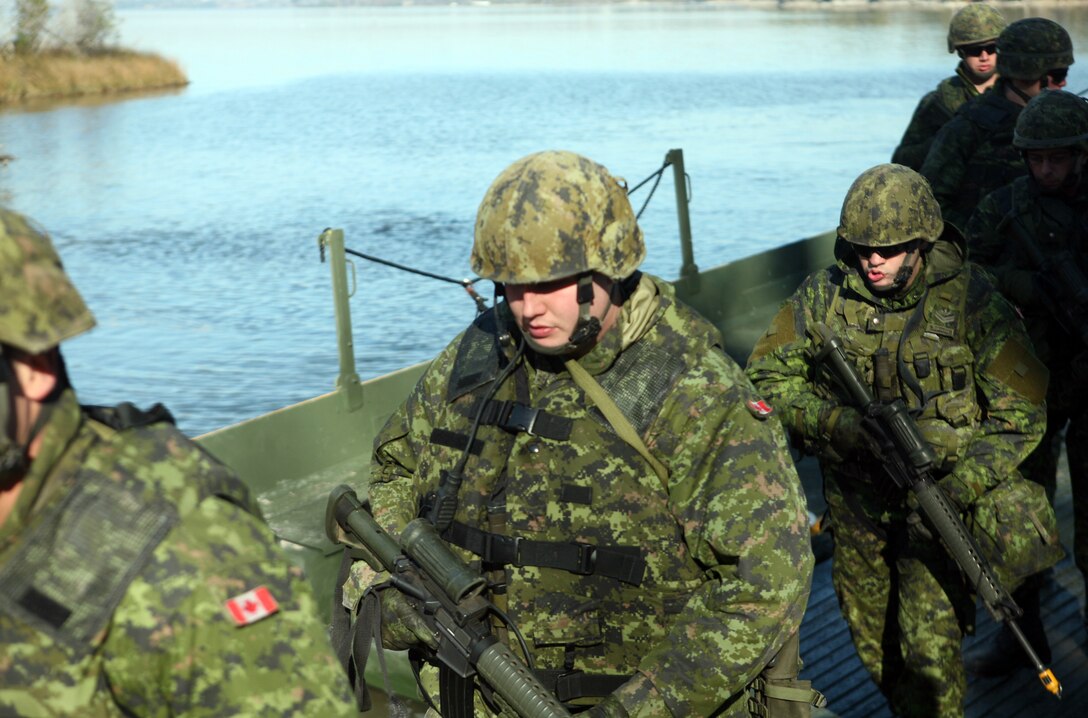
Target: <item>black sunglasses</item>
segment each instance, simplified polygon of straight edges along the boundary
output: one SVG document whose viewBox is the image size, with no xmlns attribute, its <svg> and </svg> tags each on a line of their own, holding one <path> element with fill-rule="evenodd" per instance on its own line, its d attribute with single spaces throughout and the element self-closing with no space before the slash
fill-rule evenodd
<svg viewBox="0 0 1088 718">
<path fill-rule="evenodd" d="M 1053 69 L 1047 70 L 1046 74 L 1055 84 L 1060 83 L 1066 80 L 1068 73 L 1068 68 L 1057 68 Z"/>
<path fill-rule="evenodd" d="M 975 45 L 963 46 L 959 48 L 960 52 L 965 56 L 978 57 L 984 52 L 992 55 L 996 54 L 997 50 L 996 44 L 992 43 L 991 44 L 981 45 Z"/>
<path fill-rule="evenodd" d="M 908 241 L 888 246 L 876 246 L 876 247 L 851 244 L 856 255 L 861 258 L 868 258 L 877 253 L 881 258 L 886 259 L 908 252 L 912 251 L 918 246 L 918 240 L 908 240 Z"/>
</svg>

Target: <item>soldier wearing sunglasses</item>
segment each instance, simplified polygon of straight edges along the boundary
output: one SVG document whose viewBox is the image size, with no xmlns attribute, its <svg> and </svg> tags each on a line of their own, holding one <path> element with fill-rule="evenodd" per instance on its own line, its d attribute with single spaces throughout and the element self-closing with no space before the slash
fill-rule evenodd
<svg viewBox="0 0 1088 718">
<path fill-rule="evenodd" d="M 969 102 L 940 130 L 919 171 L 930 181 L 945 220 L 962 228 L 981 199 L 989 193 L 1007 184 L 1027 171 L 1019 150 L 1012 146 L 1013 132 L 1021 110 L 1031 99 L 1045 90 L 1063 88 L 1068 67 L 1074 63 L 1072 42 L 1067 31 L 1052 20 L 1036 17 L 1014 21 L 1002 31 L 996 41 L 998 78 L 992 90 Z"/>
<path fill-rule="evenodd" d="M 962 105 L 991 88 L 996 80 L 996 39 L 1007 24 L 1000 12 L 992 6 L 980 3 L 972 3 L 957 11 L 950 22 L 948 37 L 948 53 L 957 53 L 960 59 L 954 75 L 945 79 L 921 99 L 901 140 L 892 157 L 893 162 L 919 170 L 937 133 L 955 114 Z"/>
<path fill-rule="evenodd" d="M 1056 487 L 1057 465 L 1063 431 L 1073 495 L 1075 561 L 1083 576 L 1088 577 L 1088 410 L 1082 399 L 1088 395 L 1088 332 L 1084 325 L 1088 310 L 1088 285 L 1083 278 L 1088 272 L 1088 188 L 1083 172 L 1088 159 L 1088 101 L 1067 91 L 1041 93 L 1028 104 L 1018 119 L 1012 144 L 1023 154 L 1030 172 L 984 198 L 967 225 L 970 258 L 991 270 L 1000 291 L 1015 304 L 1025 321 L 1038 355 L 1050 370 L 1051 382 L 1047 397 L 1047 430 L 1040 445 L 1019 468 L 1024 476 L 1044 486 L 1052 497 Z M 1001 675 L 1023 666 L 1012 636 L 1002 632 L 991 650 L 970 667 L 981 675 Z M 1021 623 L 1043 661 L 1049 661 L 1050 651 L 1039 615 L 1038 579 L 1033 593 L 1014 596 L 1026 613 Z"/>
<path fill-rule="evenodd" d="M 1033 354 L 1022 322 L 981 269 L 966 260 L 963 238 L 944 222 L 927 182 L 916 172 L 898 164 L 883 164 L 862 173 L 847 192 L 842 208 L 833 266 L 812 273 L 783 305 L 751 353 L 746 372 L 759 392 L 771 402 L 797 447 L 818 457 L 835 541 L 831 579 L 858 655 L 896 714 L 902 718 L 963 718 L 966 678 L 961 649 L 964 633 L 971 631 L 975 600 L 938 541 L 926 533 L 908 495 L 887 475 L 888 454 L 870 432 L 870 421 L 823 368 L 820 353 L 827 331 L 839 337 L 850 360 L 879 402 L 905 404 L 933 454 L 936 483 L 960 513 L 979 515 L 978 507 L 997 505 L 1024 514 L 1032 507 L 1041 524 L 1056 533 L 1056 521 L 1042 489 L 1021 478 L 1015 469 L 1044 435 L 1046 369 Z M 1005 551 L 998 553 L 1021 577 L 1051 565 L 1061 556 Z M 1018 544 L 1035 547 L 1035 536 L 1017 532 Z"/>
</svg>

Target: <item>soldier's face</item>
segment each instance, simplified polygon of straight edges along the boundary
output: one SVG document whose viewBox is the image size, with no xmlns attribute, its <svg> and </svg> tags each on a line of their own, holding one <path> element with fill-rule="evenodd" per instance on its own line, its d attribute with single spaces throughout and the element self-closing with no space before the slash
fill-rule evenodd
<svg viewBox="0 0 1088 718">
<path fill-rule="evenodd" d="M 917 241 L 913 240 L 896 245 L 883 247 L 868 247 L 853 245 L 859 264 L 861 274 L 872 291 L 879 293 L 888 291 L 894 288 L 896 277 L 907 261 L 916 256 L 914 251 L 918 245 Z M 905 286 L 909 286 L 913 282 L 919 271 L 922 263 L 918 261 L 910 268 L 911 274 Z"/>
<path fill-rule="evenodd" d="M 996 44 L 992 42 L 981 45 L 976 45 L 960 48 L 959 53 L 964 62 L 973 73 L 982 77 L 989 77 L 996 71 Z"/>
<path fill-rule="evenodd" d="M 532 284 L 505 284 L 506 301 L 522 333 L 540 347 L 548 349 L 557 349 L 566 345 L 577 325 L 579 313 L 577 297 L 577 277 L 572 277 L 551 282 Z M 590 310 L 592 315 L 600 318 L 602 327 L 600 334 L 604 334 L 615 322 L 620 308 L 610 302 L 608 289 L 599 277 L 593 281 L 594 296 Z"/>
<path fill-rule="evenodd" d="M 1066 181 L 1075 171 L 1081 154 L 1076 152 L 1071 148 L 1055 148 L 1051 149 L 1028 150 L 1024 153 L 1028 167 L 1035 181 L 1044 192 L 1056 192 L 1065 185 Z"/>
</svg>

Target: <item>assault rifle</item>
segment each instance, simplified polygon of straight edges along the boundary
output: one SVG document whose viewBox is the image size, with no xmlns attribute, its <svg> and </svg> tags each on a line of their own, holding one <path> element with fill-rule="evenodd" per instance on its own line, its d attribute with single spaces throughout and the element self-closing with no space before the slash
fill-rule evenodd
<svg viewBox="0 0 1088 718">
<path fill-rule="evenodd" d="M 326 532 L 332 541 L 363 549 L 364 559 L 375 571 L 389 571 L 391 585 L 404 595 L 436 637 L 438 646 L 427 656 L 440 664 L 442 716 L 471 715 L 472 690 L 464 690 L 468 680 L 477 677 L 499 696 L 522 718 L 570 718 L 570 713 L 515 654 L 492 634 L 489 618 L 496 607 L 480 595 L 487 581 L 459 558 L 440 537 L 432 524 L 420 518 L 411 521 L 402 532 L 399 544 L 380 527 L 370 513 L 369 506 L 360 502 L 354 490 L 344 484 L 331 491 L 326 510 Z"/>
<path fill-rule="evenodd" d="M 1011 223 L 1029 259 L 1039 273 L 1046 281 L 1041 283 L 1040 295 L 1045 306 L 1067 332 L 1079 340 L 1082 348 L 1088 348 L 1088 277 L 1080 270 L 1072 253 L 1067 250 L 1050 257 L 1045 256 L 1019 219 L 1014 219 Z"/>
<path fill-rule="evenodd" d="M 1006 589 L 1001 584 L 953 505 L 932 477 L 937 458 L 900 398 L 885 404 L 877 402 L 846 354 L 840 339 L 824 326 L 816 328 L 824 345 L 815 358 L 827 363 L 834 377 L 848 394 L 851 402 L 871 421 L 872 431 L 882 450 L 882 458 L 893 480 L 902 489 L 912 491 L 920 511 L 934 529 L 970 584 L 978 592 L 994 620 L 1006 624 L 1027 655 L 1045 689 L 1060 699 L 1062 688 L 1052 670 L 1045 667 L 1015 620 L 1023 613 Z"/>
</svg>

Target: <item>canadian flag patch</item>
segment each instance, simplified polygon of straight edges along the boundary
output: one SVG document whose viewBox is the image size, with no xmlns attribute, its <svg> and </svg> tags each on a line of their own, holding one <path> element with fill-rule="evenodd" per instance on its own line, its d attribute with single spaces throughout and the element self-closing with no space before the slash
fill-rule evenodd
<svg viewBox="0 0 1088 718">
<path fill-rule="evenodd" d="M 279 608 L 278 604 L 267 588 L 262 585 L 228 600 L 224 604 L 238 627 L 251 624 L 277 612 Z"/>
<path fill-rule="evenodd" d="M 773 412 L 772 408 L 764 399 L 750 399 L 747 403 L 749 411 L 757 418 L 764 419 L 770 416 Z"/>
</svg>

